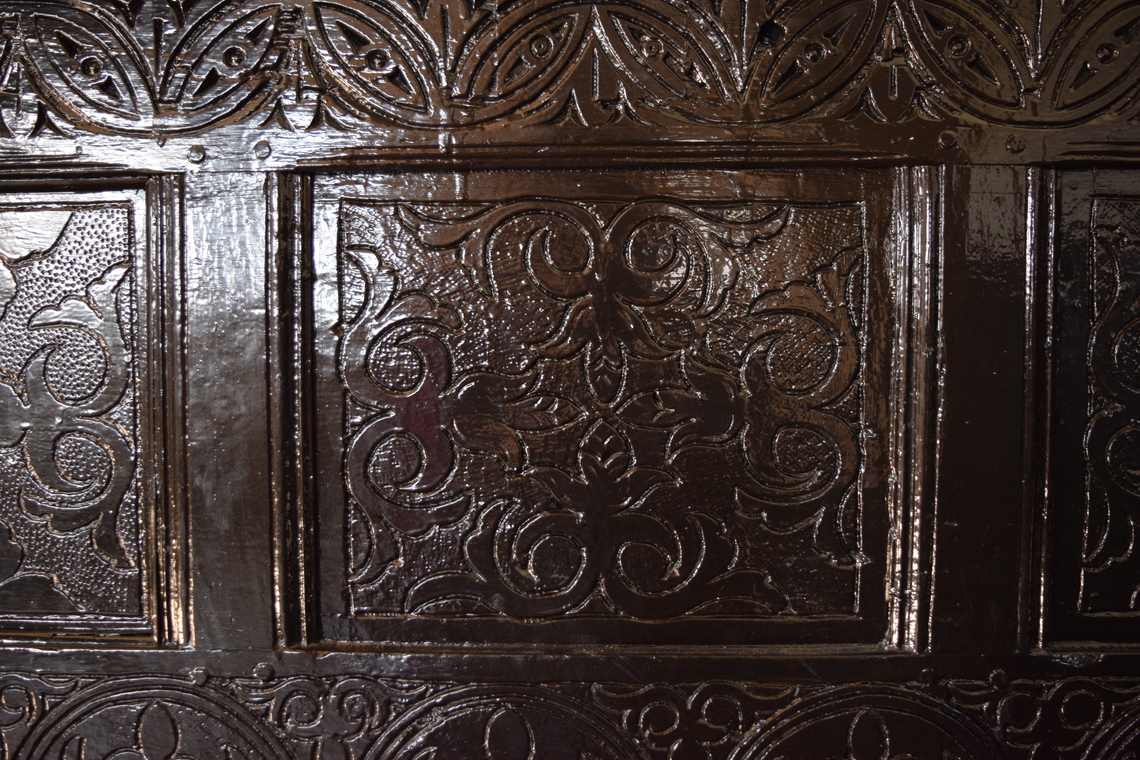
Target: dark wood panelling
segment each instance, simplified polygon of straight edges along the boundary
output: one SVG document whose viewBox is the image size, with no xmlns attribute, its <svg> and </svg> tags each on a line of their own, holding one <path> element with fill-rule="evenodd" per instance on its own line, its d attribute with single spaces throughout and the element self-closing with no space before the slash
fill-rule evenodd
<svg viewBox="0 0 1140 760">
<path fill-rule="evenodd" d="M 525 760 L 756 760 L 760 758 L 1126 760 L 1140 752 L 1135 528 L 1136 264 L 1140 6 L 1134 2 L 631 0 L 329 0 L 325 1 L 0 0 L 0 591 L 0 757 L 24 760 Z"/>
<path fill-rule="evenodd" d="M 906 353 L 890 295 L 907 242 L 891 241 L 891 174 L 628 173 L 605 175 L 524 173 L 319 177 L 315 193 L 313 331 L 317 481 L 324 635 L 333 639 L 686 643 L 797 641 L 882 642 L 890 636 L 886 592 L 896 556 L 887 537 L 907 533 L 906 511 L 889 506 L 887 443 L 908 409 L 893 395 Z"/>
</svg>

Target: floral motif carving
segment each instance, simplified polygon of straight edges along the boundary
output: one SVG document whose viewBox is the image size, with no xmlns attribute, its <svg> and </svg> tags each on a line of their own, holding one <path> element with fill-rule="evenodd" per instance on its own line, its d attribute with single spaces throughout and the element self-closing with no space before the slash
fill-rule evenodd
<svg viewBox="0 0 1140 760">
<path fill-rule="evenodd" d="M 1078 678 L 1055 681 L 1006 680 L 998 674 L 988 682 L 945 681 L 932 686 L 862 683 L 835 688 L 742 682 L 536 685 L 406 681 L 355 674 L 319 677 L 297 674 L 268 679 L 211 677 L 201 686 L 171 676 L 58 678 L 6 672 L 0 676 L 0 740 L 7 755 L 20 760 L 76 760 L 188 758 L 202 760 L 286 760 L 303 757 L 318 760 L 441 760 L 608 759 L 741 760 L 770 757 L 851 760 L 1039 758 L 1106 760 L 1130 756 L 1139 738 L 1136 682 Z"/>
<path fill-rule="evenodd" d="M 858 500 L 862 282 L 864 260 L 854 208 L 830 212 L 784 205 L 576 202 L 535 199 L 481 207 L 422 204 L 353 205 L 342 212 L 344 239 L 339 268 L 344 336 L 339 340 L 339 374 L 349 403 L 344 476 L 352 499 L 352 578 L 359 611 L 379 610 L 371 599 L 402 599 L 402 614 L 497 614 L 539 620 L 583 610 L 643 619 L 740 611 L 770 615 L 789 606 L 759 557 L 760 535 L 814 534 L 818 562 L 841 574 L 849 573 L 859 549 L 852 535 L 820 527 L 851 524 L 844 516 Z M 751 267 L 788 232 L 796 240 L 805 221 L 831 213 L 835 238 L 815 250 L 782 251 L 794 276 Z M 463 553 L 421 568 L 416 554 L 439 531 Z"/>
<path fill-rule="evenodd" d="M 1135 236 L 1138 204 L 1133 201 L 1098 200 L 1094 212 L 1096 254 L 1091 262 L 1094 270 L 1093 324 L 1089 348 L 1090 388 L 1090 416 L 1085 441 L 1088 469 L 1089 520 L 1086 529 L 1081 608 L 1086 611 L 1133 611 L 1140 607 L 1140 592 L 1133 563 L 1135 526 L 1140 518 L 1140 486 L 1135 463 L 1140 442 L 1140 388 L 1136 388 L 1135 327 L 1135 302 L 1140 293 L 1140 243 Z"/>
<path fill-rule="evenodd" d="M 133 207 L 126 202 L 119 204 L 32 204 L 0 208 L 0 220 L 7 233 L 0 242 L 0 469 L 0 612 L 15 616 L 80 611 L 95 614 L 140 615 L 139 497 L 135 474 L 138 431 L 135 364 Z"/>
<path fill-rule="evenodd" d="M 1084 122 L 1127 103 L 1140 59 L 1140 11 L 1128 4 L 1104 2 L 999 6 L 977 2 L 846 0 L 808 6 L 792 3 L 632 0 L 619 3 L 447 3 L 442 0 L 349 0 L 284 3 L 101 0 L 92 4 L 55 0 L 31 12 L 17 3 L 7 4 L 3 82 L 15 93 L 26 76 L 46 108 L 83 129 L 124 134 L 188 134 L 241 120 L 288 129 L 367 129 L 370 123 L 436 130 L 507 121 L 522 124 L 567 123 L 596 127 L 608 123 L 761 124 L 817 115 L 843 115 L 861 107 L 876 122 L 948 113 L 1015 125 L 1068 125 Z M 44 110 L 33 130 L 59 129 Z"/>
</svg>

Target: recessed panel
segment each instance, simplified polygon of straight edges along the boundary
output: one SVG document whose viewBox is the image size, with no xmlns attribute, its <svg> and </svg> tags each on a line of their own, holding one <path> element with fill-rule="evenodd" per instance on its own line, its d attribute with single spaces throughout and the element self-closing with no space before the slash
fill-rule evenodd
<svg viewBox="0 0 1140 760">
<path fill-rule="evenodd" d="M 394 640 L 524 640 L 660 643 L 744 642 L 801 628 L 822 639 L 879 640 L 885 627 L 886 505 L 884 438 L 888 435 L 890 315 L 880 218 L 862 194 L 882 190 L 858 176 L 730 173 L 585 174 L 565 173 L 324 177 L 316 187 L 313 321 L 314 419 L 324 635 Z"/>
<path fill-rule="evenodd" d="M 1137 547 L 1137 528 L 1140 523 L 1140 374 L 1140 349 L 1137 306 L 1140 290 L 1140 184 L 1126 172 L 1107 172 L 1095 174 L 1072 173 L 1062 183 L 1063 214 L 1055 284 L 1054 422 L 1050 522 L 1053 627 L 1047 630 L 1048 640 L 1117 643 L 1133 643 L 1140 628 L 1140 557 Z"/>
<path fill-rule="evenodd" d="M 85 630 L 135 631 L 149 629 L 144 550 L 148 504 L 140 466 L 144 409 L 140 397 L 147 372 L 140 355 L 148 337 L 144 286 L 146 249 L 139 230 L 147 228 L 142 190 L 0 195 L 0 629 L 51 632 Z"/>
</svg>

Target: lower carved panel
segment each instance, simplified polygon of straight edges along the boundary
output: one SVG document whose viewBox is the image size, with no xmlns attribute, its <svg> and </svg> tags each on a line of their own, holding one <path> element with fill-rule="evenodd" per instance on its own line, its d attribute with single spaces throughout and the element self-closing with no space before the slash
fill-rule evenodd
<svg viewBox="0 0 1140 760">
<path fill-rule="evenodd" d="M 267 667 L 256 676 L 214 679 L 198 668 L 188 676 L 60 677 L 15 673 L 0 674 L 0 737 L 4 756 L 25 760 L 523 760 L 532 758 L 578 760 L 735 760 L 844 758 L 848 760 L 985 760 L 995 758 L 1110 760 L 1140 751 L 1140 680 L 1075 678 L 1058 681 L 1011 680 L 998 670 L 986 681 L 937 681 L 904 684 L 860 683 L 831 687 L 743 682 L 662 684 L 570 683 L 547 686 L 395 680 L 362 675 L 273 677 Z"/>
</svg>

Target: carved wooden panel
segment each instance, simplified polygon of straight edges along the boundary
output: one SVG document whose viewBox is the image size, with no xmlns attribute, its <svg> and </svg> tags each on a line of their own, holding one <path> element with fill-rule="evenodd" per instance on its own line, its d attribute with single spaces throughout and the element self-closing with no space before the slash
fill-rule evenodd
<svg viewBox="0 0 1140 760">
<path fill-rule="evenodd" d="M 149 393 L 155 355 L 147 345 L 155 336 L 151 313 L 152 281 L 146 237 L 148 215 L 144 188 L 83 192 L 8 192 L 0 195 L 0 461 L 0 625 L 9 630 L 97 630 L 147 632 L 151 627 L 153 561 L 149 550 L 155 498 L 153 476 L 145 471 L 152 441 Z"/>
<path fill-rule="evenodd" d="M 1140 682 L 1134 679 L 1008 679 L 1000 669 L 987 678 L 894 684 L 869 682 L 840 687 L 749 681 L 652 682 L 648 683 L 567 681 L 542 687 L 518 683 L 475 685 L 458 681 L 404 680 L 363 675 L 213 676 L 198 670 L 194 679 L 167 676 L 87 678 L 7 672 L 0 679 L 7 702 L 0 734 L 7 756 L 22 759 L 191 758 L 195 760 L 286 760 L 290 758 L 383 760 L 468 757 L 474 760 L 525 760 L 529 758 L 631 760 L 732 760 L 845 758 L 859 760 L 903 757 L 924 760 L 1056 757 L 1064 759 L 1121 760 L 1140 748 Z"/>
<path fill-rule="evenodd" d="M 1130 640 L 1137 630 L 1140 581 L 1136 536 L 1140 491 L 1135 480 L 1136 433 L 1140 420 L 1135 341 L 1136 307 L 1140 284 L 1140 191 L 1133 178 L 1120 172 L 1062 175 L 1062 236 L 1056 279 L 1058 354 L 1056 374 L 1057 434 L 1054 479 L 1058 494 L 1053 505 L 1057 529 L 1056 580 L 1062 622 L 1057 627 L 1071 636 L 1109 641 Z M 1079 531 L 1060 527 L 1079 524 L 1084 528 Z"/>
<path fill-rule="evenodd" d="M 1140 11 L 1124 3 L 1084 1 L 1065 4 L 851 0 L 821 4 L 748 0 L 577 2 L 394 0 L 329 2 L 221 3 L 100 0 L 93 3 L 54 1 L 32 5 L 4 2 L 2 80 L 7 99 L 3 130 L 12 136 L 60 129 L 60 121 L 100 133 L 181 135 L 237 123 L 268 130 L 369 130 L 388 125 L 434 129 L 493 123 L 597 127 L 623 121 L 634 124 L 722 125 L 775 123 L 805 116 L 885 122 L 957 120 L 959 116 L 1012 125 L 1073 125 L 1127 105 L 1140 55 Z M 21 106 L 28 87 L 34 100 Z"/>
<path fill-rule="evenodd" d="M 22 760 L 1130 760 L 1140 756 L 1140 174 L 1140 1 L 1104 0 L 0 0 L 0 758 Z"/>
<path fill-rule="evenodd" d="M 315 436 L 322 619 L 338 613 L 382 637 L 498 637 L 521 622 L 532 635 L 556 640 L 573 631 L 641 640 L 660 639 L 639 621 L 658 621 L 717 640 L 743 640 L 758 620 L 798 621 L 824 640 L 879 641 L 886 630 L 884 586 L 888 570 L 887 440 L 891 421 L 892 261 L 883 239 L 889 219 L 873 201 L 891 191 L 887 174 L 851 175 L 844 189 L 835 174 L 683 172 L 594 176 L 570 172 L 340 176 L 321 177 L 315 187 L 312 332 L 315 407 L 302 411 Z"/>
</svg>

